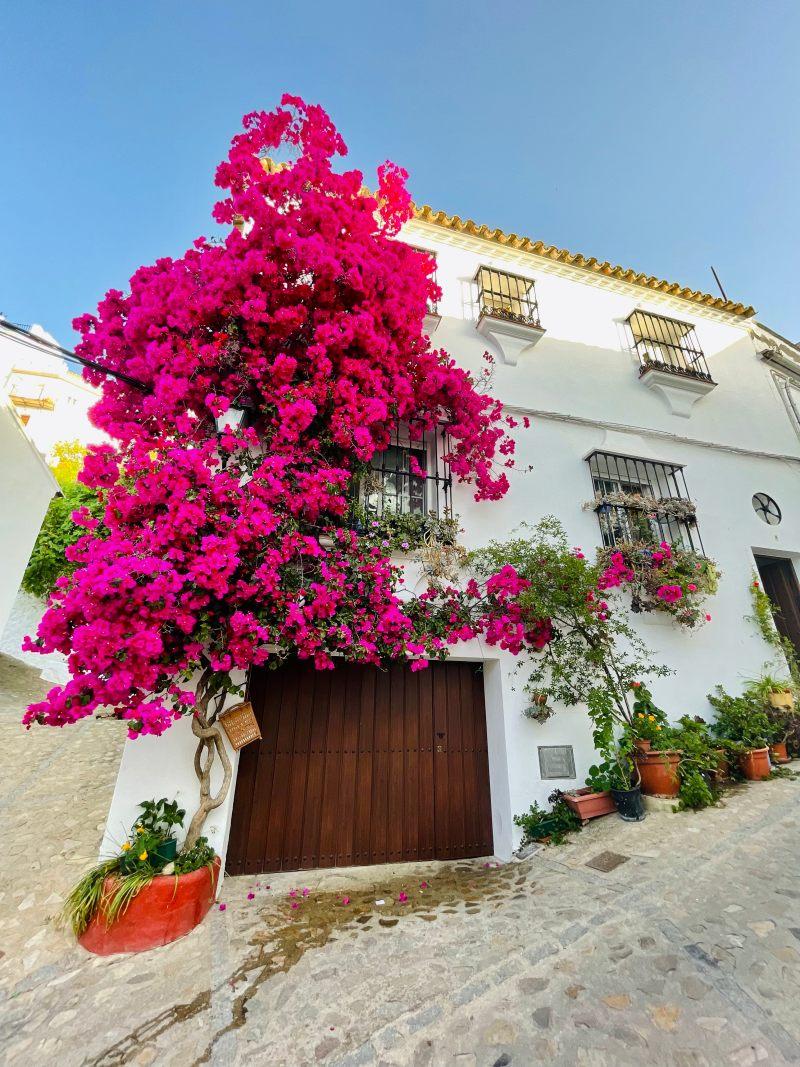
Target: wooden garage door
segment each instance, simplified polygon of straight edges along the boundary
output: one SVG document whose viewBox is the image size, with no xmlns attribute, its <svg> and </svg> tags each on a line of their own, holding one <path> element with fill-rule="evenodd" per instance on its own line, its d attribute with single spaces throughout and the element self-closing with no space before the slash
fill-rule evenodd
<svg viewBox="0 0 800 1067">
<path fill-rule="evenodd" d="M 403 664 L 385 671 L 347 663 L 327 672 L 299 663 L 253 673 L 250 694 L 264 738 L 241 751 L 226 868 L 233 874 L 333 866 L 481 856 L 493 853 L 483 677 L 477 664 L 447 662 L 413 673 Z"/>
</svg>

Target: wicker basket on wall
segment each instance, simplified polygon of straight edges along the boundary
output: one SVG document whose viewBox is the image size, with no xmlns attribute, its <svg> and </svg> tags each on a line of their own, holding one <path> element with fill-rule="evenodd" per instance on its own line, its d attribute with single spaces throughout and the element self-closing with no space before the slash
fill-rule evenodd
<svg viewBox="0 0 800 1067">
<path fill-rule="evenodd" d="M 234 706 L 226 710 L 219 716 L 219 720 L 234 750 L 238 750 L 250 743 L 261 739 L 262 735 L 251 703 L 247 701 Z"/>
</svg>

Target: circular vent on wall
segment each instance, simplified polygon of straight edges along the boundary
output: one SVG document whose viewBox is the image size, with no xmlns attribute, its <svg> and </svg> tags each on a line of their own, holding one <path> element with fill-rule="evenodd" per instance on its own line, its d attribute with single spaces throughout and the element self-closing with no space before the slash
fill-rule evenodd
<svg viewBox="0 0 800 1067">
<path fill-rule="evenodd" d="M 780 508 L 773 498 L 764 493 L 756 493 L 752 498 L 752 505 L 759 518 L 768 525 L 777 525 L 781 522 L 782 514 Z"/>
</svg>

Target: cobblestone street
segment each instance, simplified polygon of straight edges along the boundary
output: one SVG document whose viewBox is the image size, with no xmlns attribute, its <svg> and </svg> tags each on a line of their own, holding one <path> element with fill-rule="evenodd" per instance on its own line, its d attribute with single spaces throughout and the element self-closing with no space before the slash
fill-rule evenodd
<svg viewBox="0 0 800 1067">
<path fill-rule="evenodd" d="M 91 957 L 52 922 L 67 889 L 96 856 L 125 732 L 117 722 L 86 723 L 61 731 L 18 727 L 22 706 L 47 688 L 34 671 L 0 657 L 0 741 L 5 759 L 0 796 L 0 1059 L 11 1065 L 213 1064 L 450 1065 L 457 1067 L 528 1067 L 539 1062 L 566 1065 L 666 1064 L 684 1066 L 800 1063 L 800 781 L 780 780 L 737 787 L 718 808 L 697 814 L 651 814 L 643 824 L 625 824 L 613 816 L 596 821 L 561 848 L 542 848 L 527 860 L 498 867 L 469 862 L 227 879 L 220 898 L 226 904 L 183 941 L 134 957 Z M 627 858 L 608 874 L 586 864 L 605 851 Z"/>
</svg>

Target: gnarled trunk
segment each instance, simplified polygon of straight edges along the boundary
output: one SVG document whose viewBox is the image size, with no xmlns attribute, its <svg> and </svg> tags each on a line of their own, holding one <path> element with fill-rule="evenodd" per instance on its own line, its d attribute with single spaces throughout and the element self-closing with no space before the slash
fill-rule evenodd
<svg viewBox="0 0 800 1067">
<path fill-rule="evenodd" d="M 192 731 L 199 741 L 194 758 L 194 768 L 200 784 L 200 804 L 192 819 L 187 832 L 184 849 L 191 848 L 199 838 L 208 814 L 221 805 L 227 796 L 232 780 L 232 765 L 226 749 L 222 731 L 216 720 L 223 707 L 226 695 L 225 691 L 214 694 L 212 686 L 214 674 L 210 669 L 205 669 L 198 685 L 195 712 L 192 721 Z M 211 795 L 211 773 L 217 755 L 223 768 L 223 782 L 215 795 Z"/>
</svg>

